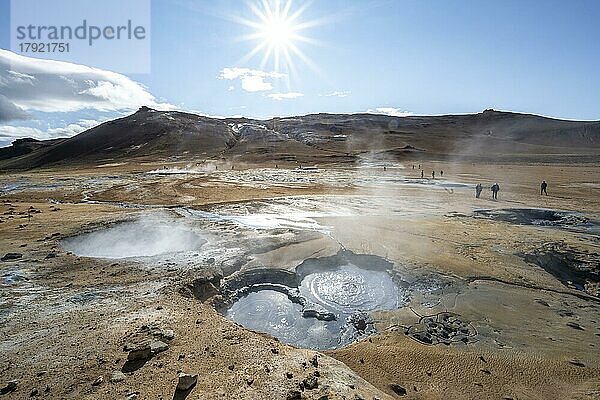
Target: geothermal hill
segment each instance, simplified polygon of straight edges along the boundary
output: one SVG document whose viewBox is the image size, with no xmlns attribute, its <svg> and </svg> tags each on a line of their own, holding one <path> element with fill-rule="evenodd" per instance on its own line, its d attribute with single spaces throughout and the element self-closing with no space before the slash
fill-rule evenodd
<svg viewBox="0 0 600 400">
<path fill-rule="evenodd" d="M 157 111 L 144 106 L 132 115 L 104 123 L 69 139 L 42 141 L 23 139 L 14 142 L 12 147 L 0 150 L 0 169 L 27 169 L 40 167 L 93 164 L 134 159 L 152 161 L 201 160 L 215 158 L 224 158 L 250 162 L 291 162 L 322 163 L 333 162 L 352 163 L 362 158 L 385 161 L 412 159 L 515 161 L 567 161 L 594 162 L 600 154 L 600 121 L 586 122 L 559 120 L 532 115 L 488 110 L 477 114 L 461 115 L 398 117 L 368 114 L 319 114 L 263 120 L 240 118 L 219 119 L 180 112 Z"/>
</svg>

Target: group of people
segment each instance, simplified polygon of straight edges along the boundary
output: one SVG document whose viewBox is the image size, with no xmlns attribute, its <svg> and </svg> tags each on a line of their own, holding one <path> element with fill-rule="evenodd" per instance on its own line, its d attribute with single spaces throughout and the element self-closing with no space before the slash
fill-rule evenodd
<svg viewBox="0 0 600 400">
<path fill-rule="evenodd" d="M 497 200 L 497 196 L 500 189 L 498 183 L 494 183 L 490 188 L 492 193 L 492 199 Z M 543 180 L 540 187 L 540 195 L 545 194 L 546 196 L 548 195 L 547 190 L 547 186 L 548 186 L 545 180 Z M 478 183 L 475 188 L 476 194 L 476 198 L 479 198 L 483 190 L 483 186 L 479 183 Z"/>
<path fill-rule="evenodd" d="M 498 183 L 494 183 L 490 188 L 492 193 L 492 199 L 497 200 L 497 195 L 500 190 Z M 476 192 L 476 198 L 479 198 L 483 190 L 483 186 L 479 183 L 478 183 L 475 188 Z"/>
<path fill-rule="evenodd" d="M 421 172 L 420 171 L 421 177 L 422 178 L 424 178 L 424 171 L 421 167 L 421 164 L 419 164 L 418 167 Z M 435 180 L 435 170 L 433 170 L 431 175 L 433 180 L 434 178 Z M 440 177 L 443 177 L 443 170 L 440 170 Z M 415 165 L 412 165 L 412 169 L 414 170 L 415 169 Z"/>
<path fill-rule="evenodd" d="M 492 195 L 492 200 L 497 200 L 498 196 L 498 192 L 500 191 L 500 187 L 498 183 L 494 183 L 490 188 Z M 540 187 L 540 195 L 544 195 L 548 196 L 547 189 L 548 185 L 546 181 L 542 180 Z M 476 198 L 480 198 L 482 192 L 484 187 L 479 183 L 475 187 L 475 194 Z M 418 164 L 418 168 L 420 171 L 421 178 L 424 178 L 424 170 L 421 164 Z M 432 179 L 435 179 L 435 175 L 436 173 L 434 169 L 431 175 Z M 440 177 L 443 177 L 443 170 L 440 170 Z M 412 164 L 412 169 L 415 170 L 416 166 Z"/>
</svg>

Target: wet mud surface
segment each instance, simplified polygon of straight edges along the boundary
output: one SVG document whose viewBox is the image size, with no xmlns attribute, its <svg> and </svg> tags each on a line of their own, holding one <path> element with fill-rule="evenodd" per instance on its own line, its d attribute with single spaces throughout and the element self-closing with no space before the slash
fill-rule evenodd
<svg viewBox="0 0 600 400">
<path fill-rule="evenodd" d="M 592 296 L 600 298 L 600 255 L 597 253 L 591 253 L 567 247 L 561 244 L 549 243 L 542 247 L 528 252 L 522 255 L 524 260 L 540 267 L 563 283 L 565 286 L 582 291 Z"/>
<path fill-rule="evenodd" d="M 575 212 L 549 209 L 523 208 L 506 208 L 504 209 L 475 210 L 473 215 L 477 218 L 485 218 L 514 224 L 544 227 L 552 227 L 579 232 L 600 235 L 600 223 L 594 220 Z"/>
</svg>

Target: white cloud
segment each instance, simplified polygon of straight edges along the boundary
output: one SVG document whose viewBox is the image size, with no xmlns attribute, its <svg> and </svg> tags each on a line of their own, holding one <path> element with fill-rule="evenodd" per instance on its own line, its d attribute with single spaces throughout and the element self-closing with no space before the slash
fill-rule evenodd
<svg viewBox="0 0 600 400">
<path fill-rule="evenodd" d="M 46 131 L 35 127 L 17 126 L 6 125 L 0 126 L 0 142 L 10 142 L 14 139 L 23 138 L 27 137 L 42 140 L 69 137 L 73 136 L 93 127 L 105 121 L 105 119 L 101 120 L 82 119 L 74 123 L 69 124 L 63 127 L 48 128 Z"/>
<path fill-rule="evenodd" d="M 1 103 L 0 115 L 7 106 L 14 111 L 14 107 L 26 111 L 57 112 L 69 112 L 87 109 L 102 111 L 111 111 L 134 110 L 143 105 L 160 109 L 172 109 L 176 107 L 166 103 L 159 103 L 156 99 L 145 87 L 122 74 L 67 62 L 31 58 L 22 56 L 0 48 L 0 91 L 7 100 L 6 104 Z"/>
<path fill-rule="evenodd" d="M 249 75 L 247 76 L 240 77 L 241 81 L 241 85 L 242 89 L 250 92 L 261 91 L 268 91 L 273 89 L 271 82 L 265 82 L 263 76 L 253 75 Z"/>
<path fill-rule="evenodd" d="M 276 100 L 291 99 L 301 97 L 305 94 L 297 92 L 296 92 L 289 92 L 285 93 L 276 93 L 268 94 L 268 97 Z"/>
<path fill-rule="evenodd" d="M 346 97 L 351 94 L 351 91 L 343 90 L 345 91 L 335 91 L 325 94 L 321 94 L 318 96 L 325 97 Z"/>
<path fill-rule="evenodd" d="M 367 113 L 378 114 L 382 114 L 390 116 L 403 117 L 409 116 L 413 115 L 413 113 L 408 111 L 404 111 L 398 108 L 390 107 L 377 107 L 379 108 L 371 109 L 367 110 Z"/>
<path fill-rule="evenodd" d="M 32 127 L 28 127 L 12 126 L 4 125 L 0 127 L 0 140 L 5 139 L 15 139 L 20 138 L 29 137 L 42 140 L 45 139 L 49 139 L 53 138 L 51 135 L 37 128 Z"/>
<path fill-rule="evenodd" d="M 271 80 L 283 78 L 287 76 L 286 74 L 274 72 L 268 72 L 246 68 L 232 67 L 225 67 L 220 73 L 218 77 L 220 79 L 231 80 L 240 79 L 242 89 L 243 89 L 249 92 L 264 91 L 268 91 L 273 89 L 272 83 L 267 80 Z"/>
<path fill-rule="evenodd" d="M 70 137 L 75 135 L 100 124 L 103 121 L 85 119 L 81 119 L 76 123 L 71 123 L 64 127 L 53 128 L 49 128 L 46 132 L 55 137 Z"/>
<path fill-rule="evenodd" d="M 8 99 L 4 95 L 0 94 L 0 123 L 8 121 L 18 120 L 22 120 L 30 118 L 30 115 L 24 110 L 13 103 Z"/>
</svg>

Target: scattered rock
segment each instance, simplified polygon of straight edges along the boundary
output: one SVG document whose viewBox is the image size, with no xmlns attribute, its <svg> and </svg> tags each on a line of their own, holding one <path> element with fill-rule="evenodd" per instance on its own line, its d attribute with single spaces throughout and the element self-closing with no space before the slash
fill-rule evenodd
<svg viewBox="0 0 600 400">
<path fill-rule="evenodd" d="M 571 364 L 578 367 L 585 367 L 585 364 L 581 361 L 577 359 L 572 359 L 568 362 Z"/>
<path fill-rule="evenodd" d="M 403 396 L 407 394 L 407 392 L 405 388 L 398 384 L 391 384 L 390 387 L 392 391 L 396 394 L 400 396 Z"/>
<path fill-rule="evenodd" d="M 301 392 L 296 390 L 292 390 L 288 392 L 286 398 L 288 400 L 300 400 L 301 398 Z"/>
<path fill-rule="evenodd" d="M 0 260 L 3 261 L 7 261 L 19 259 L 23 257 L 23 254 L 19 253 L 6 253 Z"/>
<path fill-rule="evenodd" d="M 318 356 L 315 354 L 310 361 L 311 364 L 316 368 L 317 368 L 319 364 L 318 363 Z"/>
<path fill-rule="evenodd" d="M 123 372 L 119 371 L 114 371 L 111 376 L 110 381 L 111 382 L 115 383 L 123 381 L 126 379 L 126 375 Z"/>
<path fill-rule="evenodd" d="M 18 382 L 17 380 L 10 380 L 4 388 L 0 389 L 0 394 L 3 395 L 9 393 L 10 393 L 16 390 Z"/>
<path fill-rule="evenodd" d="M 51 259 L 56 257 L 56 254 L 53 252 L 49 253 L 45 256 L 45 259 Z"/>
<path fill-rule="evenodd" d="M 129 361 L 142 360 L 150 359 L 152 356 L 152 349 L 149 343 L 143 343 L 141 344 L 132 346 L 128 345 L 125 346 L 125 350 L 130 350 L 127 358 Z"/>
<path fill-rule="evenodd" d="M 183 372 L 178 374 L 178 383 L 176 389 L 176 390 L 181 391 L 186 391 L 196 385 L 197 381 L 197 375 L 188 374 Z"/>
<path fill-rule="evenodd" d="M 35 397 L 39 395 L 39 392 L 37 388 L 34 388 L 30 393 L 29 397 Z"/>
<path fill-rule="evenodd" d="M 286 372 L 286 376 L 288 379 L 292 379 L 293 378 L 293 374 L 290 372 Z"/>
<path fill-rule="evenodd" d="M 46 374 L 47 372 L 46 370 L 42 370 L 38 372 L 37 372 L 36 376 L 40 377 Z"/>
<path fill-rule="evenodd" d="M 127 395 L 126 400 L 137 400 L 138 396 L 138 393 L 131 393 Z"/>
<path fill-rule="evenodd" d="M 173 330 L 167 329 L 166 330 L 162 330 L 158 336 L 159 336 L 165 340 L 170 341 L 174 339 L 175 338 L 175 334 Z"/>
<path fill-rule="evenodd" d="M 573 322 L 567 322 L 566 324 L 567 326 L 577 330 L 581 330 L 581 331 L 585 330 L 582 326 L 577 323 Z"/>
<path fill-rule="evenodd" d="M 92 386 L 98 386 L 103 383 L 104 379 L 102 376 L 99 376 L 92 384 Z"/>
<path fill-rule="evenodd" d="M 235 367 L 234 364 L 230 364 L 228 367 L 229 370 L 232 371 L 233 371 Z"/>
<path fill-rule="evenodd" d="M 318 386 L 318 380 L 315 376 L 311 374 L 312 375 L 307 376 L 302 382 L 305 389 L 310 390 L 316 389 Z"/>
<path fill-rule="evenodd" d="M 169 347 L 169 345 L 161 341 L 153 341 L 150 345 L 151 350 L 152 354 L 156 354 L 167 350 Z"/>
</svg>

